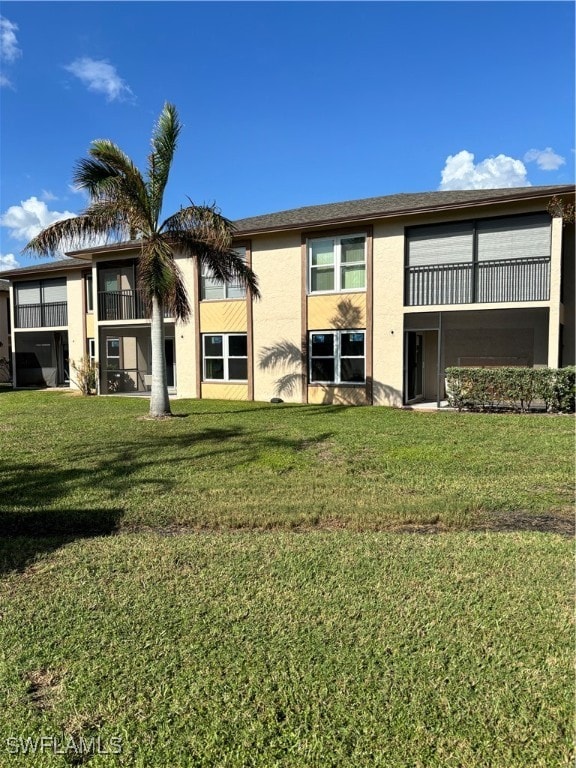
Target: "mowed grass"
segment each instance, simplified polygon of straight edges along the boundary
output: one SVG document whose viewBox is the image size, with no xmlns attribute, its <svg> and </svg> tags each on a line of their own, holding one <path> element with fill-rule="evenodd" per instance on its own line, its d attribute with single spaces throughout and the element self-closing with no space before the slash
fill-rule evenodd
<svg viewBox="0 0 576 768">
<path fill-rule="evenodd" d="M 355 529 L 384 529 L 407 525 L 435 525 L 443 529 L 497 523 L 515 515 L 572 518 L 573 418 L 569 416 L 531 416 L 412 412 L 381 408 L 352 408 L 183 400 L 172 403 L 176 418 L 158 423 L 146 420 L 147 400 L 123 398 L 80 398 L 67 393 L 15 392 L 0 393 L 0 436 L 3 525 L 6 530 L 74 530 L 170 526 L 215 529 L 237 528 L 340 527 Z"/>
<path fill-rule="evenodd" d="M 432 768 L 554 768 L 571 765 L 571 723 L 574 697 L 571 544 L 564 536 L 539 533 L 453 533 L 429 536 L 352 531 L 267 532 L 248 531 L 164 536 L 140 533 L 57 542 L 53 539 L 4 539 L 0 554 L 6 573 L 1 581 L 0 762 L 3 766 L 59 766 L 87 761 L 90 766 L 232 766 Z M 16 747 L 43 736 L 69 746 L 67 755 Z M 120 755 L 76 752 L 81 744 L 98 744 L 101 752 L 121 747 Z"/>
<path fill-rule="evenodd" d="M 47 768 L 66 765 L 197 768 L 369 768 L 558 768 L 572 765 L 573 657 L 572 543 L 552 530 L 568 531 L 572 518 L 573 418 L 565 416 L 495 416 L 247 403 L 175 401 L 176 419 L 147 422 L 145 399 L 78 398 L 67 393 L 0 392 L 0 698 L 0 766 Z M 429 529 L 439 535 L 390 532 Z"/>
</svg>

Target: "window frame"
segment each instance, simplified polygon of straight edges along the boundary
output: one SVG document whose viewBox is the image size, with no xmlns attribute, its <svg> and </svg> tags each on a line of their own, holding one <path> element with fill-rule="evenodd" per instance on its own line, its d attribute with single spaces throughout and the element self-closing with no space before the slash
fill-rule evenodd
<svg viewBox="0 0 576 768">
<path fill-rule="evenodd" d="M 199 277 L 200 281 L 199 290 L 199 299 L 201 302 L 206 301 L 246 301 L 247 289 L 239 283 L 226 281 L 219 281 L 212 277 L 210 270 L 203 264 L 199 271 Z M 205 285 L 208 280 L 212 281 L 211 287 L 220 289 L 223 293 L 220 296 L 205 298 Z M 238 252 L 244 250 L 243 259 L 248 264 L 248 247 L 243 245 L 238 245 L 232 249 Z M 228 294 L 230 289 L 240 289 L 241 296 L 229 296 Z"/>
<path fill-rule="evenodd" d="M 368 280 L 368 242 L 369 236 L 367 230 L 342 234 L 326 234 L 306 238 L 307 294 L 311 296 L 336 294 L 366 292 Z M 314 242 L 325 241 L 333 240 L 333 257 L 332 266 L 334 277 L 334 288 L 327 290 L 312 290 L 312 278 L 313 270 L 330 265 L 312 265 L 312 246 Z M 364 257 L 362 261 L 352 262 L 342 262 L 342 241 L 355 239 L 356 238 L 363 238 Z M 364 266 L 364 283 L 363 287 L 342 288 L 342 272 L 344 267 Z"/>
<path fill-rule="evenodd" d="M 93 276 L 91 272 L 84 275 L 85 296 L 86 308 L 86 314 L 93 314 L 94 310 L 93 291 Z"/>
<path fill-rule="evenodd" d="M 366 385 L 366 340 L 367 334 L 366 329 L 332 329 L 328 330 L 308 330 L 308 384 L 313 386 L 316 385 L 343 386 L 350 387 L 362 387 Z M 362 381 L 342 381 L 342 361 L 347 359 L 360 359 L 364 361 L 364 377 Z M 345 334 L 362 334 L 363 338 L 363 355 L 342 355 L 342 336 Z M 333 356 L 312 355 L 312 337 L 315 335 L 333 335 Z M 334 381 L 321 380 L 313 378 L 313 361 L 319 359 L 334 360 Z"/>
<path fill-rule="evenodd" d="M 96 360 L 96 356 L 95 337 L 87 337 L 87 352 L 90 364 L 94 364 Z"/>
<path fill-rule="evenodd" d="M 239 332 L 228 332 L 224 333 L 202 333 L 202 381 L 206 383 L 235 383 L 244 384 L 248 382 L 248 334 Z M 223 378 L 207 378 L 206 360 L 223 360 Z M 246 378 L 240 379 L 230 378 L 230 360 L 246 360 Z M 210 355 L 206 355 L 206 339 L 210 337 L 222 337 L 222 356 Z M 246 355 L 230 355 L 230 337 L 243 337 L 246 341 Z"/>
</svg>

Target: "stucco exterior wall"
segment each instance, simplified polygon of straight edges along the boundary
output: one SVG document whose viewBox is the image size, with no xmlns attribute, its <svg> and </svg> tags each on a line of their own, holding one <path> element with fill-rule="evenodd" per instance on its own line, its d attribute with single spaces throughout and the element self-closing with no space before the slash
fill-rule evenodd
<svg viewBox="0 0 576 768">
<path fill-rule="evenodd" d="M 9 326 L 9 289 L 4 290 L 0 290 L 0 357 L 9 361 L 11 344 L 10 343 L 10 334 L 8 330 Z M 9 381 L 9 371 L 7 367 L 0 367 L 0 382 L 3 383 Z"/>
<path fill-rule="evenodd" d="M 177 392 L 179 397 L 186 397 L 195 398 L 200 396 L 197 384 L 197 375 L 196 370 L 200 363 L 196 329 L 196 311 L 194 299 L 194 288 L 196 276 L 194 263 L 190 259 L 180 258 L 176 260 L 181 270 L 188 294 L 188 298 L 192 312 L 190 319 L 187 323 L 177 322 L 175 326 L 176 385 Z"/>
<path fill-rule="evenodd" d="M 373 232 L 373 339 L 373 403 L 379 405 L 400 406 L 402 402 L 403 378 L 403 299 L 404 271 L 404 226 L 400 223 L 376 223 Z"/>
<path fill-rule="evenodd" d="M 302 402 L 302 365 L 299 359 L 302 347 L 302 301 L 301 242 L 300 233 L 285 233 L 273 236 L 261 236 L 252 240 L 252 267 L 259 279 L 263 298 L 253 303 L 254 370 L 254 400 L 268 401 L 273 397 L 280 396 L 285 402 Z"/>
<path fill-rule="evenodd" d="M 247 384 L 234 384 L 226 382 L 218 383 L 203 383 L 201 385 L 201 397 L 204 399 L 215 399 L 238 400 L 244 401 L 248 399 L 248 388 Z"/>
<path fill-rule="evenodd" d="M 84 291 L 84 281 L 81 272 L 77 271 L 68 273 L 67 278 L 68 333 L 68 339 L 70 374 L 70 388 L 78 389 L 75 372 L 72 363 L 80 364 L 80 359 L 87 356 L 86 346 Z"/>
<path fill-rule="evenodd" d="M 206 301 L 200 302 L 200 333 L 225 333 L 235 332 L 246 333 L 247 329 L 247 311 L 246 300 L 238 300 Z"/>
<path fill-rule="evenodd" d="M 327 330 L 332 328 L 351 329 L 355 328 L 362 329 L 366 328 L 366 292 L 357 293 L 346 293 L 315 296 L 307 296 L 307 324 L 308 330 Z"/>
</svg>

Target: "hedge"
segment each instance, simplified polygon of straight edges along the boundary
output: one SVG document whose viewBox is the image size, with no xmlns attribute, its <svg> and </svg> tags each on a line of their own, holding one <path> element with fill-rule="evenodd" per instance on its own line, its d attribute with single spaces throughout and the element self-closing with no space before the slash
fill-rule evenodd
<svg viewBox="0 0 576 768">
<path fill-rule="evenodd" d="M 559 369 L 543 368 L 501 367 L 490 368 L 452 367 L 446 369 L 446 390 L 449 404 L 459 410 L 466 409 L 476 411 L 510 410 L 516 412 L 526 412 L 532 409 L 544 410 L 554 413 L 562 412 L 571 414 L 575 409 L 575 392 L 576 368 L 573 366 Z"/>
</svg>

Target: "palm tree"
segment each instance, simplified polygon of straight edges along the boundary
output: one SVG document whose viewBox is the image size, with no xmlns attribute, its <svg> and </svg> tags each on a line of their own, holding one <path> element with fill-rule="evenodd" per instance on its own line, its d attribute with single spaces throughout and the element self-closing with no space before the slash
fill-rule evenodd
<svg viewBox="0 0 576 768">
<path fill-rule="evenodd" d="M 138 286 L 151 315 L 152 373 L 150 416 L 157 418 L 171 415 L 167 384 L 164 345 L 164 312 L 166 308 L 178 321 L 188 321 L 191 310 L 181 273 L 175 258 L 176 254 L 195 259 L 199 267 L 207 267 L 216 279 L 222 281 L 234 280 L 245 286 L 252 297 L 259 297 L 257 277 L 232 248 L 233 225 L 212 206 L 190 204 L 162 221 L 161 216 L 164 195 L 181 127 L 176 109 L 172 104 L 166 103 L 154 129 L 145 177 L 126 154 L 110 140 L 93 140 L 88 151 L 89 157 L 78 161 L 74 175 L 74 184 L 88 193 L 88 206 L 78 216 L 53 223 L 42 231 L 25 246 L 24 251 L 44 256 L 56 256 L 63 248 L 80 247 L 93 239 L 135 240 L 139 246 L 138 265 Z"/>
</svg>

